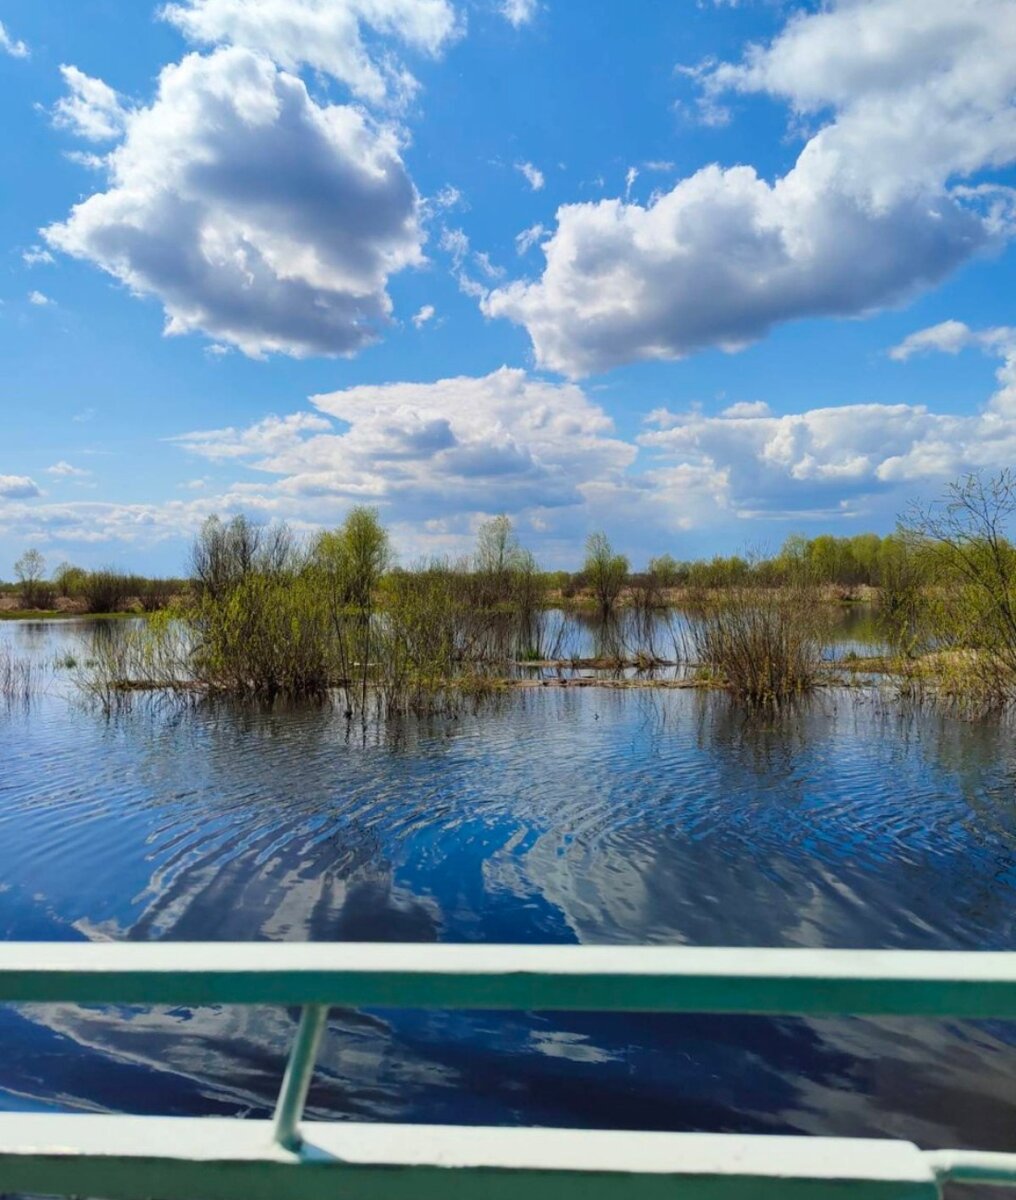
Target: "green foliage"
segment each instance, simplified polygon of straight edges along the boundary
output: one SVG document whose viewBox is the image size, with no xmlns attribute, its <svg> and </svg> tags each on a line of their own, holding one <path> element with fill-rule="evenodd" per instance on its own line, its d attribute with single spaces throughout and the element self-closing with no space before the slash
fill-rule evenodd
<svg viewBox="0 0 1016 1200">
<path fill-rule="evenodd" d="M 992 477 L 970 474 L 949 485 L 942 499 L 929 507 L 912 509 L 901 526 L 901 537 L 906 543 L 908 553 L 920 564 L 924 588 L 919 615 L 926 644 L 933 646 L 950 669 L 954 693 L 975 695 L 980 706 L 1001 706 L 1016 700 L 1016 550 L 1008 534 L 1016 514 L 1016 473 L 1007 469 Z"/>
<path fill-rule="evenodd" d="M 624 555 L 615 554 L 605 534 L 600 531 L 589 535 L 586 544 L 586 555 L 583 572 L 601 613 L 606 615 L 613 611 L 627 579 L 629 568 L 629 561 Z"/>
<path fill-rule="evenodd" d="M 88 574 L 86 570 L 65 561 L 58 565 L 53 574 L 53 581 L 60 596 L 68 599 L 77 597 L 81 595 Z"/>
</svg>

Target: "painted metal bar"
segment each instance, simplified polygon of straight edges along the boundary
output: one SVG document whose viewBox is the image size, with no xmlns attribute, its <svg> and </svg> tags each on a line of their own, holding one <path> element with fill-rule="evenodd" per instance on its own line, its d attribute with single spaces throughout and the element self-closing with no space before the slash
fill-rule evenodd
<svg viewBox="0 0 1016 1200">
<path fill-rule="evenodd" d="M 274 1139 L 280 1146 L 296 1151 L 303 1142 L 299 1127 L 328 1015 L 328 1006 L 311 1005 L 303 1008 L 277 1102 L 274 1118 Z"/>
<path fill-rule="evenodd" d="M 959 1150 L 925 1151 L 924 1158 L 938 1179 L 944 1182 L 1016 1187 L 1016 1154 L 998 1153 Z"/>
<path fill-rule="evenodd" d="M 917 1200 L 939 1200 L 939 1186 L 922 1153 L 910 1143 L 885 1140 L 657 1133 L 313 1122 L 298 1154 L 273 1144 L 270 1122 L 215 1118 L 173 1118 L 0 1114 L 0 1186 L 18 1193 L 103 1196 L 107 1200 L 125 1200 L 154 1195 L 163 1200 L 365 1200 L 517 1200 L 673 1200 Z"/>
<path fill-rule="evenodd" d="M 29 943 L 0 944 L 0 1001 L 150 1004 L 277 1004 L 473 1009 L 711 1012 L 726 1013 L 901 1015 L 981 1018 L 1016 1017 L 1016 953 L 657 947 L 448 945 L 421 944 Z"/>
</svg>

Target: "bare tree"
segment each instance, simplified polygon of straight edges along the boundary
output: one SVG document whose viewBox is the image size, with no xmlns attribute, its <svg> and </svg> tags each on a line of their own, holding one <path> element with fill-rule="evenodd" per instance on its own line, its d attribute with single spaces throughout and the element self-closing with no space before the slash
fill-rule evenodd
<svg viewBox="0 0 1016 1200">
<path fill-rule="evenodd" d="M 24 552 L 14 565 L 14 571 L 20 585 L 21 601 L 23 607 L 29 609 L 41 607 L 47 590 L 44 586 L 45 572 L 45 558 L 36 548 L 30 548 Z"/>
</svg>

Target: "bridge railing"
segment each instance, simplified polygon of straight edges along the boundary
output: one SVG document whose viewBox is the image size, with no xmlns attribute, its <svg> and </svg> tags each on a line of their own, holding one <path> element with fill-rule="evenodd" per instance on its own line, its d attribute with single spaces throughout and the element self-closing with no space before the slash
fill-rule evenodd
<svg viewBox="0 0 1016 1200">
<path fill-rule="evenodd" d="M 0 943 L 0 1002 L 299 1006 L 303 1007 L 273 1120 L 0 1113 L 0 1192 L 170 1200 L 415 1200 L 513 1200 L 525 1188 L 528 1200 L 617 1200 L 621 1197 L 688 1200 L 933 1200 L 948 1180 L 1016 1186 L 1016 1155 L 954 1150 L 922 1151 L 908 1141 L 378 1124 L 302 1121 L 304 1105 L 329 1007 L 690 1012 L 757 1014 L 1016 1018 L 1016 953 L 639 947 L 376 944 Z"/>
</svg>

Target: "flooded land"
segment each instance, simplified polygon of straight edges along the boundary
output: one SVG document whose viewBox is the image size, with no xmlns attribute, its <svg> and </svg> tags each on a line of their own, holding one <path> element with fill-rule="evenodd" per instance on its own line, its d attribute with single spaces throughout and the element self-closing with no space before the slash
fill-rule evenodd
<svg viewBox="0 0 1016 1200">
<path fill-rule="evenodd" d="M 0 644 L 39 672 L 30 698 L 0 702 L 0 935 L 5 939 L 358 940 L 1016 949 L 1016 748 L 1010 716 L 970 720 L 937 706 L 907 705 L 878 687 L 824 687 L 779 710 L 753 713 L 722 690 L 527 686 L 487 696 L 444 715 L 350 722 L 337 704 L 252 705 L 151 695 L 108 714 L 75 687 L 75 674 L 105 640 L 129 636 L 131 621 L 0 624 Z M 542 1014 L 335 1012 L 311 1098 L 312 1114 L 378 1119 L 903 1136 L 925 1143 L 1007 1147 L 1015 1119 L 1016 1030 L 1004 1023 Z M 1 1011 L 0 1107 L 203 1114 L 268 1112 L 296 1014 L 270 1009 L 123 1010 L 58 1006 Z M 602 628 L 593 618 L 551 611 L 543 616 L 563 659 L 595 659 Z M 870 613 L 844 608 L 826 657 L 879 652 Z M 519 666 L 535 680 L 559 678 L 560 667 Z M 661 645 L 682 619 L 665 613 L 656 632 Z"/>
</svg>

